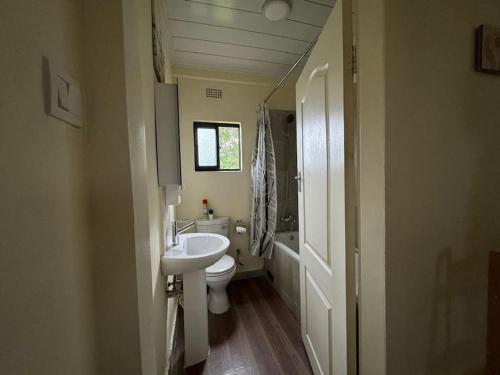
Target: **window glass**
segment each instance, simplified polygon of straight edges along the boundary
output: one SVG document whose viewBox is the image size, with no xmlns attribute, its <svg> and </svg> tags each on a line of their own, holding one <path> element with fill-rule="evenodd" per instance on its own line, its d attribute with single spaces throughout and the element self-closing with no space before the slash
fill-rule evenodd
<svg viewBox="0 0 500 375">
<path fill-rule="evenodd" d="M 204 167 L 217 167 L 217 146 L 216 129 L 212 128 L 198 128 L 197 133 L 198 159 L 199 166 Z"/>
<path fill-rule="evenodd" d="M 219 126 L 219 144 L 220 166 L 220 170 L 240 170 L 240 131 L 239 127 L 229 127 Z"/>
</svg>

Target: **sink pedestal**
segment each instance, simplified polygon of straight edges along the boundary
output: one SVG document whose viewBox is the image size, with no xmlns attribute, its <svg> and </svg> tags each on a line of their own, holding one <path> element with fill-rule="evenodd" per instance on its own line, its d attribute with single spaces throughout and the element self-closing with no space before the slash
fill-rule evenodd
<svg viewBox="0 0 500 375">
<path fill-rule="evenodd" d="M 185 368 L 206 360 L 209 352 L 208 325 L 207 292 L 205 269 L 203 269 L 183 274 L 183 290 L 184 312 L 184 326 L 185 348 Z"/>
</svg>

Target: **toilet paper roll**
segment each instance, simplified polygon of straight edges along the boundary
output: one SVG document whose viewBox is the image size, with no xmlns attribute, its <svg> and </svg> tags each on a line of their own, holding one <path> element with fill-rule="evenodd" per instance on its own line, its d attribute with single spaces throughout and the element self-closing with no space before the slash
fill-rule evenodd
<svg viewBox="0 0 500 375">
<path fill-rule="evenodd" d="M 236 226 L 236 233 L 239 234 L 243 234 L 247 232 L 245 231 L 247 231 L 245 227 L 240 226 Z"/>
</svg>

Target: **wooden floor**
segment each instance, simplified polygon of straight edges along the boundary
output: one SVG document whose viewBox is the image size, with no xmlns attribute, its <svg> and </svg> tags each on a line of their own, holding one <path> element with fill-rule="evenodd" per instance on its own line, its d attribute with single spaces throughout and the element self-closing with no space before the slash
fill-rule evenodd
<svg viewBox="0 0 500 375">
<path fill-rule="evenodd" d="M 263 277 L 232 282 L 228 288 L 228 292 L 231 304 L 230 310 L 224 314 L 218 315 L 209 314 L 209 330 L 210 352 L 208 359 L 202 363 L 183 370 L 183 325 L 182 310 L 180 307 L 178 317 L 179 329 L 172 356 L 171 374 L 190 374 L 229 375 L 252 374 L 259 375 L 298 374 L 303 375 L 312 373 L 300 335 L 300 325 L 291 312 L 274 290 Z"/>
</svg>

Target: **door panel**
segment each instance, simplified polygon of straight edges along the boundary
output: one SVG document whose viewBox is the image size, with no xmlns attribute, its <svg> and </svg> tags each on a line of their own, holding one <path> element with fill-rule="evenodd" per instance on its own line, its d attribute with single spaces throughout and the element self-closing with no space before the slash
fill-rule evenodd
<svg viewBox="0 0 500 375">
<path fill-rule="evenodd" d="M 331 319 L 332 307 L 311 274 L 306 271 L 306 293 L 307 298 L 306 309 L 306 337 L 314 357 L 314 362 L 319 364 L 318 369 L 322 374 L 330 373 L 330 350 L 331 340 L 330 336 L 331 328 Z M 327 368 L 327 372 L 323 371 Z"/>
<path fill-rule="evenodd" d="M 325 74 L 327 67 L 322 70 L 316 71 L 312 78 L 306 95 L 302 103 L 302 122 L 308 124 L 307 132 L 304 132 L 302 141 L 303 155 L 304 186 L 303 190 L 304 196 L 303 209 L 305 218 L 304 243 L 310 250 L 315 252 L 328 264 L 330 263 L 328 247 L 328 233 L 327 229 L 328 215 L 328 146 L 327 106 L 326 99 L 327 91 Z"/>
</svg>

